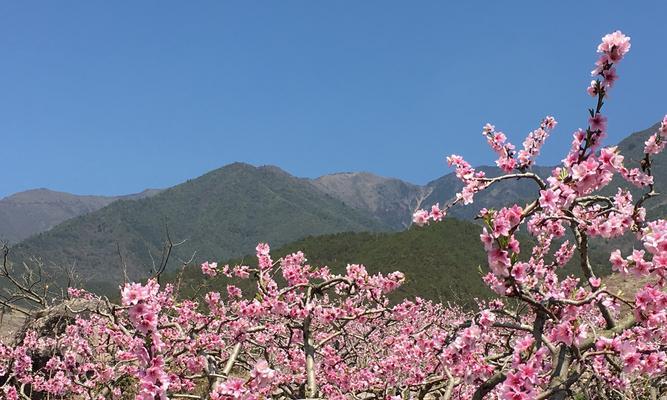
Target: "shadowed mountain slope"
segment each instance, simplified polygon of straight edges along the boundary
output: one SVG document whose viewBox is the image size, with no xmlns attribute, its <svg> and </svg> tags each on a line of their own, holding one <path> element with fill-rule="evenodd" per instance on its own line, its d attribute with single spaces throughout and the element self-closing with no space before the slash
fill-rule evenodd
<svg viewBox="0 0 667 400">
<path fill-rule="evenodd" d="M 47 262 L 60 265 L 74 265 L 84 280 L 102 282 L 114 285 L 122 279 L 121 261 L 126 264 L 129 277 L 136 279 L 148 275 L 154 262 L 159 265 L 161 250 L 167 231 L 174 243 L 185 242 L 175 247 L 171 259 L 174 265 L 195 255 L 194 260 L 213 258 L 227 258 L 249 253 L 259 241 L 268 241 L 279 246 L 306 236 L 345 231 L 388 231 L 390 227 L 346 205 L 316 188 L 308 180 L 296 178 L 275 167 L 255 167 L 247 164 L 235 163 L 166 190 L 155 196 L 134 201 L 117 201 L 102 209 L 67 221 L 46 232 L 34 236 L 15 246 L 12 252 L 21 259 L 30 256 L 38 256 Z"/>
<path fill-rule="evenodd" d="M 412 184 L 393 178 L 387 178 L 364 172 L 352 172 L 348 173 L 340 173 L 323 176 L 312 181 L 315 186 L 330 195 L 337 198 L 353 208 L 366 212 L 395 229 L 403 229 L 409 227 L 411 223 L 411 215 L 430 191 L 430 188 Z"/>
<path fill-rule="evenodd" d="M 454 219 L 448 219 L 443 222 L 421 228 L 414 227 L 404 231 L 387 233 L 351 232 L 308 237 L 281 247 L 274 246 L 271 253 L 274 260 L 297 251 L 303 251 L 310 265 L 327 266 L 335 273 L 343 273 L 347 264 L 364 264 L 371 273 L 400 271 L 406 274 L 406 282 L 392 297 L 396 299 L 417 296 L 428 299 L 469 303 L 476 297 L 484 298 L 493 295 L 482 281 L 479 266 L 486 266 L 486 256 L 480 243 L 479 236 L 481 229 L 477 224 Z M 246 291 L 251 289 L 251 282 L 236 279 L 232 280 L 221 274 L 211 279 L 205 279 L 199 267 L 189 267 L 183 273 L 181 287 L 184 295 L 195 295 L 205 288 L 217 290 L 224 293 L 227 283 L 239 284 Z M 256 258 L 252 255 L 223 262 L 218 260 L 220 264 L 235 264 L 256 265 Z M 175 274 L 170 274 L 169 280 L 175 279 Z"/>
<path fill-rule="evenodd" d="M 119 199 L 137 199 L 151 196 L 160 192 L 156 189 L 149 189 L 140 193 L 122 196 L 107 196 L 77 195 L 40 188 L 17 193 L 0 200 L 0 240 L 5 240 L 12 244 L 27 238 L 32 235 L 49 230 L 56 225 L 69 219 L 98 210 Z"/>
</svg>

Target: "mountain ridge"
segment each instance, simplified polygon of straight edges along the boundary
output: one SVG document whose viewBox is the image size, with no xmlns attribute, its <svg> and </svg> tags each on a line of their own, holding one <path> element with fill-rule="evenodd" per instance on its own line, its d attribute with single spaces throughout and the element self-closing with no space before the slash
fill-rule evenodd
<svg viewBox="0 0 667 400">
<path fill-rule="evenodd" d="M 257 166 L 241 162 L 235 162 L 160 192 L 156 195 L 135 200 L 117 200 L 100 209 L 63 222 L 49 231 L 40 233 L 14 246 L 15 250 L 24 257 L 36 255 L 49 262 L 64 265 L 76 264 L 88 278 L 111 282 L 118 281 L 120 268 L 119 257 L 129 264 L 132 277 L 144 277 L 159 254 L 168 228 L 175 242 L 186 239 L 186 243 L 180 247 L 176 259 L 187 260 L 195 254 L 194 262 L 205 259 L 227 259 L 251 253 L 257 241 L 266 241 L 275 246 L 281 246 L 304 237 L 348 231 L 400 231 L 409 226 L 414 208 L 447 203 L 463 187 L 452 172 L 422 186 L 365 172 L 346 172 L 327 175 L 312 179 L 296 177 L 276 166 L 267 165 Z M 539 188 L 527 180 L 502 182 L 477 195 L 473 205 L 466 207 L 456 206 L 449 210 L 449 216 L 471 221 L 481 207 L 496 207 L 529 201 L 537 196 Z M 626 156 L 627 166 L 632 168 L 640 157 L 644 140 L 656 129 L 655 125 L 648 129 L 631 134 L 618 144 Z M 667 182 L 667 155 L 655 156 L 656 187 L 659 191 Z M 667 205 L 664 199 L 649 205 L 649 214 L 664 215 Z M 545 178 L 551 173 L 551 167 L 534 166 L 533 171 Z M 496 176 L 501 172 L 496 166 L 478 167 L 490 176 Z"/>
<path fill-rule="evenodd" d="M 368 213 L 397 229 L 403 229 L 409 226 L 411 222 L 410 215 L 416 208 L 429 206 L 436 203 L 442 204 L 452 199 L 463 186 L 452 172 L 421 185 L 391 177 L 387 177 L 364 171 L 353 171 L 332 173 L 315 178 L 304 178 L 296 177 L 275 165 L 255 165 L 238 161 L 208 172 L 210 173 L 224 167 L 257 168 L 274 171 L 282 176 L 295 178 L 312 183 L 315 187 L 329 195 L 355 208 Z M 10 243 L 15 243 L 30 236 L 47 230 L 61 222 L 79 215 L 94 211 L 107 205 L 116 200 L 149 197 L 165 189 L 147 189 L 136 194 L 112 196 L 78 195 L 41 188 L 16 193 L 0 199 L 0 239 L 9 239 Z M 507 198 L 511 201 L 526 199 L 526 193 L 533 192 L 531 182 L 520 182 L 517 186 L 512 182 L 502 182 L 487 192 L 477 196 L 476 203 L 484 208 L 498 204 L 492 204 L 498 197 Z M 626 161 L 637 165 L 642 156 L 643 142 L 659 127 L 659 122 L 647 129 L 633 133 L 617 144 L 626 156 Z M 83 203 L 73 210 L 55 210 L 52 215 L 35 210 L 25 210 L 41 202 L 48 203 L 57 203 L 60 208 L 75 207 L 69 203 Z M 38 216 L 41 220 L 26 224 L 21 224 L 20 230 L 26 231 L 13 236 L 6 231 L 12 229 L 17 230 L 17 223 L 13 223 L 12 218 L 20 217 L 22 212 Z M 449 214 L 464 219 L 473 219 L 477 207 L 454 207 Z M 498 176 L 501 170 L 494 166 L 485 165 L 476 168 L 486 172 L 488 176 Z M 550 174 L 552 167 L 536 166 L 532 169 L 544 178 Z M 16 205 L 17 201 L 25 209 L 9 212 L 5 211 L 8 205 Z M 659 174 L 656 178 L 657 186 L 664 187 L 667 183 L 667 178 Z M 662 155 L 658 155 L 654 164 L 667 167 L 667 162 Z M 54 200 L 52 196 L 61 196 Z"/>
<path fill-rule="evenodd" d="M 72 218 L 91 212 L 104 207 L 117 200 L 130 200 L 153 196 L 161 191 L 161 189 L 146 189 L 142 192 L 125 195 L 110 196 L 90 195 L 79 195 L 43 188 L 38 188 L 15 193 L 0 199 L 0 240 L 5 240 L 11 243 L 16 243 L 38 233 L 49 230 L 60 223 Z"/>
<path fill-rule="evenodd" d="M 134 279 L 139 279 L 149 273 L 153 260 L 158 260 L 167 231 L 174 242 L 187 241 L 174 250 L 174 266 L 182 259 L 187 260 L 194 254 L 198 257 L 228 258 L 246 254 L 260 241 L 269 241 L 282 245 L 305 236 L 348 231 L 383 231 L 391 228 L 319 190 L 307 180 L 294 177 L 276 167 L 257 167 L 243 163 L 234 163 L 162 191 L 154 196 L 136 200 L 123 200 L 112 202 L 106 207 L 61 223 L 49 231 L 38 234 L 14 246 L 12 251 L 22 259 L 35 255 L 48 262 L 66 266 L 76 264 L 80 274 L 91 280 L 116 283 L 121 276 L 120 257 L 128 266 L 128 275 Z"/>
</svg>

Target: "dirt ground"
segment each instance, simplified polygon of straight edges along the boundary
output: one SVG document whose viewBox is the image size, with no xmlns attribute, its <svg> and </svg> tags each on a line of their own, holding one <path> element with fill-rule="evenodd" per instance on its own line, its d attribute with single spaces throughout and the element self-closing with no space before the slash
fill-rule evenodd
<svg viewBox="0 0 667 400">
<path fill-rule="evenodd" d="M 653 280 L 654 278 L 645 277 L 639 278 L 632 275 L 624 276 L 616 273 L 603 278 L 603 282 L 611 292 L 616 294 L 620 291 L 624 298 L 634 300 L 634 296 L 638 290 L 644 286 L 647 283 Z"/>
<path fill-rule="evenodd" d="M 0 310 L 0 340 L 5 340 L 11 337 L 16 330 L 20 327 L 24 318 L 22 314 L 9 312 L 5 312 L 4 315 Z"/>
</svg>

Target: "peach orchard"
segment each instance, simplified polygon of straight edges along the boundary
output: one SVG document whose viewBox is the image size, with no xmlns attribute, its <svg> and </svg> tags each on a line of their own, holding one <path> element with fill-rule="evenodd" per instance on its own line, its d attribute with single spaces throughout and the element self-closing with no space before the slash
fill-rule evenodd
<svg viewBox="0 0 667 400">
<path fill-rule="evenodd" d="M 480 211 L 481 243 L 488 255 L 488 272 L 482 279 L 498 295 L 494 300 L 480 301 L 473 312 L 416 298 L 393 304 L 386 297 L 404 281 L 402 272 L 370 275 L 362 265 L 348 265 L 344 274 L 334 274 L 326 267 L 310 265 L 301 251 L 274 261 L 267 244 L 257 245 L 258 266 L 221 266 L 209 261 L 200 266 L 205 275 L 225 274 L 229 280 L 253 280 L 254 293 L 244 293 L 231 282 L 223 293 L 210 292 L 197 299 L 181 299 L 174 286 L 154 279 L 122 286 L 120 305 L 80 289 L 69 288 L 65 304 L 71 317 L 63 327 L 49 332 L 26 329 L 18 339 L 0 345 L 0 394 L 7 399 L 290 399 L 504 399 L 656 399 L 667 392 L 667 295 L 663 289 L 667 278 L 667 220 L 647 220 L 644 204 L 657 194 L 651 170 L 652 157 L 664 149 L 667 136 L 667 117 L 645 144 L 643 161 L 632 169 L 616 147 L 603 147 L 608 122 L 602 108 L 617 79 L 617 68 L 630 48 L 630 38 L 618 31 L 602 37 L 588 93 L 593 99 L 586 128 L 574 132 L 570 150 L 546 180 L 530 171 L 540 150 L 557 123 L 547 116 L 518 148 L 490 123 L 481 132 L 494 152 L 503 175 L 490 178 L 455 154 L 447 158 L 464 186 L 451 203 L 414 212 L 415 225 L 440 222 L 454 203 L 473 204 L 476 195 L 500 181 L 522 179 L 535 182 L 535 199 L 530 203 Z M 628 254 L 613 250 L 608 259 L 614 271 L 646 282 L 631 298 L 610 290 L 589 260 L 590 241 L 635 235 L 638 245 Z M 40 301 L 31 286 L 13 277 L 5 253 L 4 276 L 28 300 Z M 616 175 L 643 191 L 634 198 L 627 187 L 614 188 L 613 196 L 600 194 Z M 566 277 L 561 267 L 575 261 L 581 274 Z M 519 231 L 533 236 L 529 248 L 523 248 L 516 236 Z M 11 307 L 17 304 L 5 298 L 2 305 Z"/>
</svg>

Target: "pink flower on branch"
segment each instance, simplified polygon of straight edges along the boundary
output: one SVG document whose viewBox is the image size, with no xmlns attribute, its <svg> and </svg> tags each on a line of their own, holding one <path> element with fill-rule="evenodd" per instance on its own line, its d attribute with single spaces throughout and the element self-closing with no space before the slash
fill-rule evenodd
<svg viewBox="0 0 667 400">
<path fill-rule="evenodd" d="M 607 126 L 607 118 L 599 113 L 589 118 L 589 124 L 591 131 L 595 131 L 606 132 Z"/>
<path fill-rule="evenodd" d="M 608 62 L 618 63 L 630 49 L 631 45 L 630 41 L 630 37 L 626 36 L 620 31 L 615 31 L 615 32 L 605 35 L 597 49 L 598 53 L 603 53 L 603 54 Z"/>
<path fill-rule="evenodd" d="M 209 263 L 208 261 L 201 264 L 201 267 L 202 273 L 206 275 L 211 277 L 215 277 L 217 274 L 217 263 L 213 262 Z"/>
</svg>

